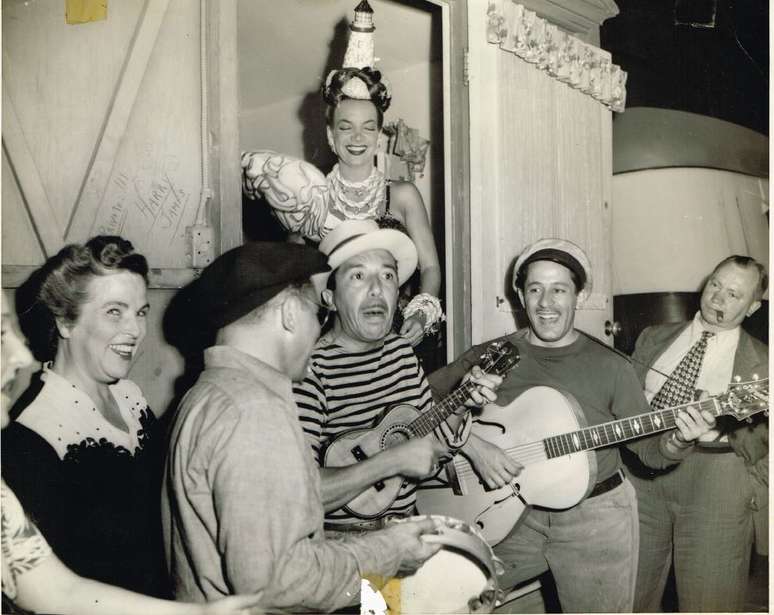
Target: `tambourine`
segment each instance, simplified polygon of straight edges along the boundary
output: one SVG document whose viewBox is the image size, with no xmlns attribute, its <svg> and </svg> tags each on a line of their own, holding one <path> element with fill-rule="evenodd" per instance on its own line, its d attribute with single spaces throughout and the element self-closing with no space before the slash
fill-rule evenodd
<svg viewBox="0 0 774 615">
<path fill-rule="evenodd" d="M 422 535 L 422 540 L 443 545 L 441 550 L 431 557 L 412 575 L 400 579 L 400 613 L 491 613 L 502 598 L 497 577 L 503 573 L 503 566 L 479 531 L 463 521 L 442 515 L 423 515 L 397 519 L 391 522 L 417 521 L 429 518 L 435 521 L 438 533 Z"/>
</svg>

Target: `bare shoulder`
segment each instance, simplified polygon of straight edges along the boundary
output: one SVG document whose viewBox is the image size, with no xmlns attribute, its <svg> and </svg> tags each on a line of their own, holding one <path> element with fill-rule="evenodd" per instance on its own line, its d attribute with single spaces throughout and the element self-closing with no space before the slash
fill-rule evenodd
<svg viewBox="0 0 774 615">
<path fill-rule="evenodd" d="M 421 195 L 416 187 L 412 182 L 404 181 L 393 181 L 390 185 L 390 190 L 391 204 L 396 205 L 405 209 L 420 207 L 424 207 L 423 201 Z"/>
</svg>

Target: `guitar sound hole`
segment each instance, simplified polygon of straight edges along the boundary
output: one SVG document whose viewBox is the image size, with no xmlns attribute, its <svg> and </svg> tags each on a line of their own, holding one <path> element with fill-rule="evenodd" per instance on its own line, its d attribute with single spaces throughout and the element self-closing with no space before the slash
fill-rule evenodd
<svg viewBox="0 0 774 615">
<path fill-rule="evenodd" d="M 390 448 L 406 442 L 410 437 L 408 433 L 401 429 L 391 429 L 384 434 L 382 441 L 383 448 Z"/>
</svg>

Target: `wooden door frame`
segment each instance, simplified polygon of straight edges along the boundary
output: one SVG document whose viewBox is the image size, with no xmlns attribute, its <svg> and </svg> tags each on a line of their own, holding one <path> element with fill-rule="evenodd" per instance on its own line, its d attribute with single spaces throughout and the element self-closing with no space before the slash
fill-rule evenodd
<svg viewBox="0 0 774 615">
<path fill-rule="evenodd" d="M 208 0 L 208 99 L 211 123 L 210 164 L 212 188 L 218 207 L 219 237 L 217 255 L 243 244 L 240 150 L 239 141 L 238 48 L 238 19 L 237 0 Z"/>
<path fill-rule="evenodd" d="M 472 345 L 472 331 L 470 216 L 470 194 L 469 91 L 467 81 L 468 30 L 468 0 L 426 0 L 430 3 L 441 7 L 443 14 L 443 49 L 444 131 L 445 239 L 444 243 L 445 259 L 445 286 L 447 321 L 447 360 L 451 361 Z"/>
</svg>

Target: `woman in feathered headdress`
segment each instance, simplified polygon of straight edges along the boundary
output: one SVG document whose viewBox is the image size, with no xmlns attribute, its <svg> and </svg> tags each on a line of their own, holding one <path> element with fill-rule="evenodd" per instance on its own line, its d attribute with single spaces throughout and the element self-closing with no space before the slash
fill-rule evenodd
<svg viewBox="0 0 774 615">
<path fill-rule="evenodd" d="M 270 202 L 278 219 L 285 228 L 317 242 L 340 222 L 347 219 L 374 219 L 383 227 L 396 228 L 407 233 L 415 243 L 419 255 L 420 291 L 404 309 L 400 333 L 416 345 L 426 333 L 436 328 L 443 315 L 438 298 L 441 282 L 441 269 L 427 213 L 420 193 L 411 182 L 389 180 L 374 164 L 378 139 L 383 123 L 383 116 L 391 101 L 390 85 L 374 67 L 373 12 L 367 1 L 363 0 L 356 8 L 343 68 L 329 73 L 322 88 L 322 94 L 327 106 L 326 118 L 328 143 L 339 160 L 326 178 L 312 164 L 269 151 L 249 152 L 242 155 L 243 188 L 248 197 L 255 198 L 258 192 Z"/>
</svg>

